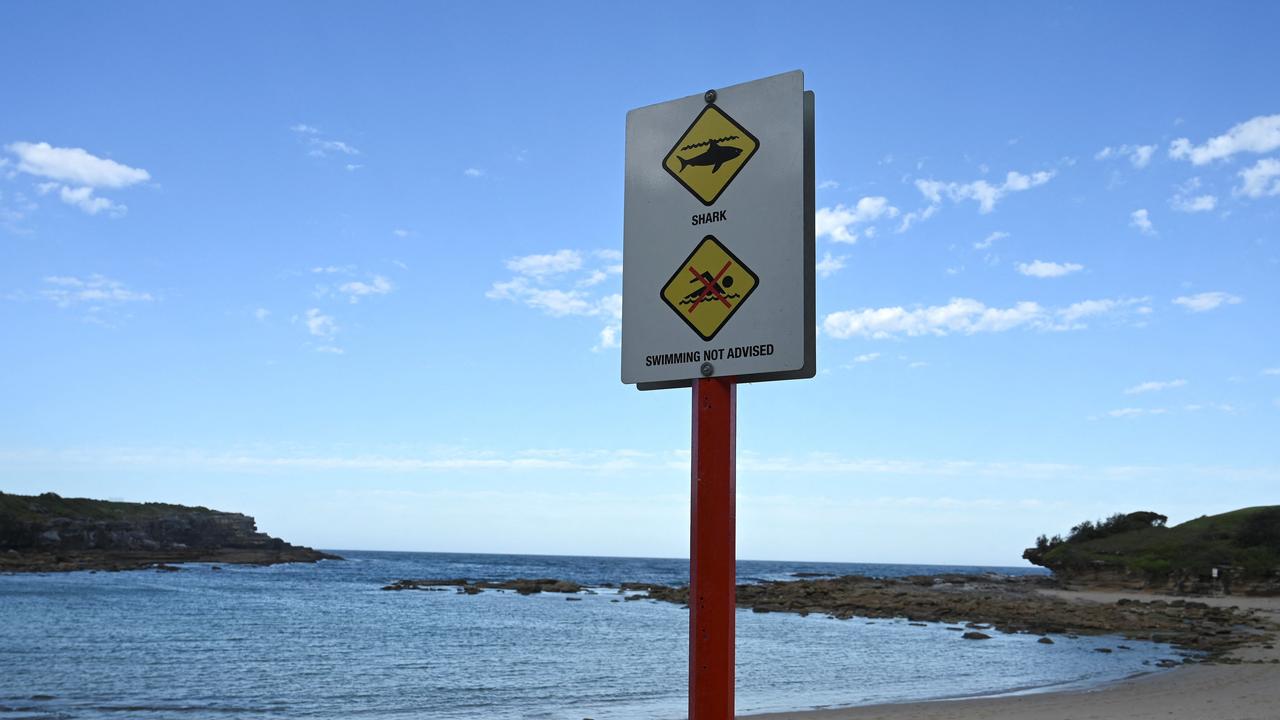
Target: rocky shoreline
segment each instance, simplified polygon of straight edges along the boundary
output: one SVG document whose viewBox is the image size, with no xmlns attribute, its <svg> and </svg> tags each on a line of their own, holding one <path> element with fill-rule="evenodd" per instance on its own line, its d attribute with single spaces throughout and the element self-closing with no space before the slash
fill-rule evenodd
<svg viewBox="0 0 1280 720">
<path fill-rule="evenodd" d="M 258 531 L 254 517 L 204 508 L 156 503 L 132 503 L 61 497 L 51 492 L 32 497 L 0 493 L 0 573 L 61 572 L 91 570 L 119 571 L 153 568 L 172 571 L 172 563 L 206 563 L 267 565 L 343 558 L 306 547 L 296 546 Z"/>
<path fill-rule="evenodd" d="M 21 553 L 14 551 L 0 552 L 0 573 L 43 573 L 85 571 L 102 571 L 113 572 L 150 569 L 162 571 L 180 571 L 174 564 L 201 563 L 266 566 L 285 563 L 313 563 L 323 560 L 343 560 L 340 556 L 308 548 L 283 543 L 280 547 L 258 548 L 171 549 L 163 551 L 45 552 Z"/>
<path fill-rule="evenodd" d="M 737 585 L 737 606 L 760 613 L 777 612 L 826 615 L 838 619 L 864 618 L 868 620 L 904 618 L 912 623 L 944 622 L 971 640 L 989 638 L 983 630 L 1040 635 L 1044 644 L 1052 644 L 1052 636 L 1117 635 L 1129 639 L 1166 643 L 1222 662 L 1227 652 L 1246 645 L 1272 646 L 1277 628 L 1271 619 L 1245 607 L 1220 607 L 1193 600 L 1146 600 L 1122 599 L 1114 603 L 1076 602 L 1040 592 L 1057 584 L 1050 578 L 980 575 L 941 575 L 888 579 L 854 576 L 754 583 Z M 487 590 L 512 590 L 525 595 L 541 592 L 591 592 L 571 581 L 547 579 L 492 582 L 482 581 L 421 579 L 396 581 L 383 590 L 453 590 L 470 595 Z M 617 590 L 625 600 L 652 600 L 687 605 L 690 591 L 686 587 L 624 582 Z"/>
</svg>

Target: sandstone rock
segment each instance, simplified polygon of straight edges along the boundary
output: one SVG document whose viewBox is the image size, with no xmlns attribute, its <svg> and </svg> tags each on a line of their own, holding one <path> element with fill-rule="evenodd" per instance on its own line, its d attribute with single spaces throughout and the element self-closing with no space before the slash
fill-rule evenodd
<svg viewBox="0 0 1280 720">
<path fill-rule="evenodd" d="M 159 563 L 210 562 L 269 564 L 284 562 L 311 562 L 338 557 L 310 549 L 294 546 L 257 531 L 254 518 L 240 514 L 169 504 L 112 502 L 77 498 L 63 498 L 51 492 L 32 497 L 0 493 L 0 571 L 48 571 L 145 569 Z"/>
</svg>

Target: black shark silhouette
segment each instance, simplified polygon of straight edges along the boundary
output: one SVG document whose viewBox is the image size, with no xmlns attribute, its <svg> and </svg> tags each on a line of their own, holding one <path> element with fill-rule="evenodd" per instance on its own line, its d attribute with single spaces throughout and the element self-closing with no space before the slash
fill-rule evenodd
<svg viewBox="0 0 1280 720">
<path fill-rule="evenodd" d="M 680 173 L 688 166 L 712 166 L 712 173 L 718 171 L 723 164 L 739 156 L 744 151 L 737 147 L 719 144 L 720 140 L 711 140 L 706 151 L 690 159 L 676 156 L 681 165 Z"/>
</svg>

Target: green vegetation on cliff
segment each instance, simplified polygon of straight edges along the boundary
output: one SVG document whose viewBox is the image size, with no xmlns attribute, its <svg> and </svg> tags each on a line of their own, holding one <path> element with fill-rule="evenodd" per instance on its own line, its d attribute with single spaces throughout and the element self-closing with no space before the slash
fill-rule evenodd
<svg viewBox="0 0 1280 720">
<path fill-rule="evenodd" d="M 94 569 L 126 569 L 173 562 L 215 562 L 269 564 L 281 562 L 310 562 L 337 557 L 291 544 L 258 531 L 253 517 L 199 507 L 159 503 L 136 503 L 62 497 L 53 493 L 28 496 L 0 493 L 0 572 Z"/>
<path fill-rule="evenodd" d="M 1118 514 L 1096 523 L 1086 522 L 1076 526 L 1067 537 L 1038 538 L 1037 545 L 1024 551 L 1023 557 L 1034 564 L 1050 568 L 1058 575 L 1073 579 L 1106 571 L 1144 580 L 1147 585 L 1167 583 L 1171 586 L 1213 577 L 1215 567 L 1224 581 L 1251 582 L 1275 579 L 1280 568 L 1280 506 L 1262 506 L 1242 509 L 1213 516 L 1205 516 L 1171 527 L 1165 525 L 1165 516 L 1150 512 Z"/>
<path fill-rule="evenodd" d="M 91 520 L 131 520 L 160 517 L 180 512 L 202 513 L 212 515 L 218 512 L 199 506 L 186 506 L 162 503 L 141 503 L 80 498 L 64 498 L 50 491 L 34 497 L 0 492 L 0 522 L 11 521 L 34 521 L 49 517 L 77 518 Z"/>
</svg>

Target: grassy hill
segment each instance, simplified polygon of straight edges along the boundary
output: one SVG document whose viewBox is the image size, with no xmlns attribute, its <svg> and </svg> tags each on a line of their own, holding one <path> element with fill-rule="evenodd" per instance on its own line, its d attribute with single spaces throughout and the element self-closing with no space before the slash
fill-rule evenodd
<svg viewBox="0 0 1280 720">
<path fill-rule="evenodd" d="M 0 572 L 38 572 L 95 569 L 128 569 L 148 567 L 157 563 L 204 562 L 271 564 L 281 562 L 313 562 L 337 557 L 308 548 L 294 546 L 257 530 L 255 519 L 244 514 L 162 503 L 136 503 L 77 498 L 65 498 L 53 493 L 29 496 L 0 493 Z"/>
<path fill-rule="evenodd" d="M 1066 539 L 1040 537 L 1036 546 L 1025 551 L 1023 557 L 1035 564 L 1050 568 L 1057 576 L 1070 580 L 1100 579 L 1141 581 L 1145 586 L 1212 585 L 1214 567 L 1227 587 L 1280 582 L 1280 506 L 1261 506 L 1241 509 L 1213 516 L 1205 516 L 1171 527 L 1164 526 L 1164 517 L 1153 513 L 1118 515 L 1103 521 L 1078 525 Z"/>
<path fill-rule="evenodd" d="M 65 498 L 51 492 L 35 496 L 16 495 L 0 492 L 0 520 L 31 522 L 43 520 L 52 517 L 85 519 L 90 520 L 134 520 L 161 517 L 181 512 L 216 514 L 216 512 L 203 507 L 193 507 L 162 503 L 140 503 L 79 498 Z"/>
</svg>

